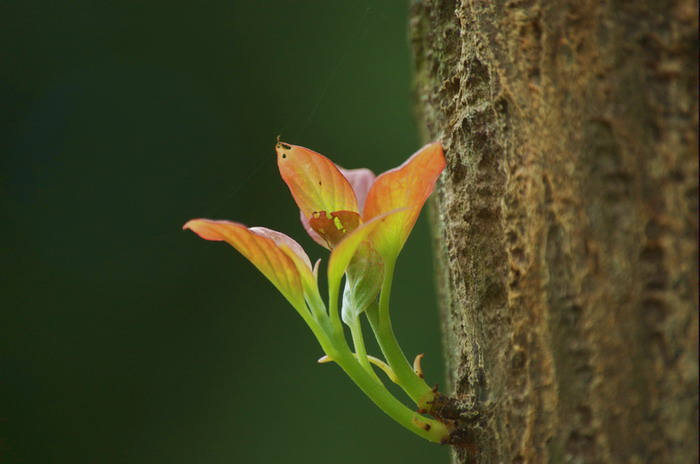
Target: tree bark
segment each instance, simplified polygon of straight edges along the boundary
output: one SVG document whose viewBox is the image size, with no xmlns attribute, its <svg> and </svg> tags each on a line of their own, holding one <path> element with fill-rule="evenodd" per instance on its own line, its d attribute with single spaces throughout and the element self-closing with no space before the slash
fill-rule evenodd
<svg viewBox="0 0 700 464">
<path fill-rule="evenodd" d="M 449 164 L 434 195 L 433 220 L 450 389 L 470 418 L 470 446 L 455 448 L 455 461 L 483 463 L 697 463 L 698 349 L 698 175 L 697 4 L 690 0 L 635 2 L 592 0 L 433 0 L 414 3 L 411 27 L 416 73 L 416 94 L 425 140 L 442 140 Z"/>
</svg>

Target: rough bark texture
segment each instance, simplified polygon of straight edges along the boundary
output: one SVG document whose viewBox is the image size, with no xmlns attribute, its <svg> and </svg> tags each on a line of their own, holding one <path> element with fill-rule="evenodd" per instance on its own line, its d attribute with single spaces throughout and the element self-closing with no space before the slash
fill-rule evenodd
<svg viewBox="0 0 700 464">
<path fill-rule="evenodd" d="M 411 26 L 417 76 L 416 91 L 426 139 L 443 140 L 449 162 L 433 206 L 446 350 L 452 390 L 470 414 L 480 413 L 470 432 L 475 446 L 456 449 L 455 462 L 503 463 L 698 463 L 697 441 L 698 371 L 698 304 L 697 13 L 694 0 L 636 2 L 592 0 L 434 0 L 414 3 Z"/>
</svg>

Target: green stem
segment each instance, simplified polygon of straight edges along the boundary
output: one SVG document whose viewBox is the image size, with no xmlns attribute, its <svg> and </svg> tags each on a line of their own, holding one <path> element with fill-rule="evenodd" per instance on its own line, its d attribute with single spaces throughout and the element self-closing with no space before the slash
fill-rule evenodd
<svg viewBox="0 0 700 464">
<path fill-rule="evenodd" d="M 338 332 L 332 318 L 325 314 L 317 320 L 312 316 L 312 312 L 317 313 L 313 308 L 311 313 L 306 307 L 299 307 L 295 305 L 295 309 L 299 312 L 316 337 L 324 352 L 343 369 L 359 388 L 383 411 L 401 425 L 416 434 L 430 441 L 440 443 L 449 437 L 449 431 L 444 423 L 424 417 L 408 408 L 394 397 L 378 379 L 375 373 L 371 375 L 350 350 L 342 330 Z"/>
<path fill-rule="evenodd" d="M 438 421 L 421 416 L 407 407 L 395 398 L 382 384 L 377 382 L 360 364 L 352 353 L 348 349 L 336 353 L 333 358 L 355 383 L 376 405 L 397 422 L 412 432 L 432 442 L 440 443 L 449 437 L 449 431 L 445 425 Z"/>
<path fill-rule="evenodd" d="M 318 308 L 313 306 L 315 306 L 313 301 L 307 301 L 305 305 L 291 303 L 292 305 L 309 327 L 315 335 L 321 331 L 321 328 L 319 324 L 319 319 L 314 315 L 318 312 Z M 307 307 L 308 304 L 311 308 Z"/>
<path fill-rule="evenodd" d="M 392 328 L 389 312 L 389 302 L 395 264 L 395 261 L 385 262 L 384 274 L 378 311 L 367 311 L 370 324 L 384 356 L 399 380 L 399 384 L 409 396 L 420 408 L 430 410 L 430 403 L 435 395 L 432 389 L 413 369 L 399 345 Z"/>
<path fill-rule="evenodd" d="M 310 307 L 311 313 L 316 320 L 319 320 L 328 315 L 327 314 L 326 307 L 318 291 L 318 287 L 305 289 L 305 299 L 309 307 Z"/>
<path fill-rule="evenodd" d="M 335 286 L 331 285 L 329 281 L 329 310 L 331 321 L 336 332 L 340 336 L 343 332 L 342 323 L 340 317 L 338 306 L 339 294 L 339 285 Z"/>
<path fill-rule="evenodd" d="M 380 383 L 382 383 L 372 367 L 367 356 L 366 348 L 364 342 L 361 325 L 361 321 L 359 315 L 354 320 L 350 326 L 351 333 L 353 341 L 353 344 L 357 358 L 360 363 L 365 370 Z"/>
</svg>

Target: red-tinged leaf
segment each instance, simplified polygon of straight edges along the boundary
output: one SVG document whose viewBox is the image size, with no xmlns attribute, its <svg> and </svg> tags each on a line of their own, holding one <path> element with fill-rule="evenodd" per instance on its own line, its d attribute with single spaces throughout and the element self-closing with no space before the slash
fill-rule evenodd
<svg viewBox="0 0 700 464">
<path fill-rule="evenodd" d="M 276 146 L 278 165 L 282 178 L 288 186 L 299 208 L 306 217 L 310 217 L 316 211 L 358 211 L 357 202 L 354 191 L 347 179 L 343 176 L 334 163 L 324 156 L 306 148 L 287 144 L 279 141 Z"/>
<path fill-rule="evenodd" d="M 329 249 L 329 247 L 325 240 L 317 233 L 312 228 L 309 223 L 309 218 L 303 214 L 300 210 L 300 220 L 304 228 L 307 233 L 315 242 L 324 247 Z"/>
<path fill-rule="evenodd" d="M 332 212 L 321 211 L 313 213 L 308 222 L 311 229 L 325 240 L 327 248 L 332 249 L 346 237 L 359 227 L 362 221 L 358 213 L 351 211 L 336 211 Z"/>
<path fill-rule="evenodd" d="M 282 240 L 278 243 L 275 239 L 271 238 L 269 233 L 256 232 L 241 224 L 225 221 L 220 221 L 204 219 L 197 219 L 187 222 L 182 229 L 190 229 L 202 238 L 214 241 L 224 241 L 230 244 L 260 270 L 295 308 L 305 308 L 303 288 L 297 265 L 291 255 L 297 256 L 300 262 L 305 261 L 292 248 L 287 240 Z M 291 242 L 297 243 L 288 237 Z M 310 263 L 308 268 L 311 273 Z"/>
<path fill-rule="evenodd" d="M 386 220 L 383 226 L 374 233 L 371 239 L 376 249 L 387 259 L 395 259 L 405 243 L 427 198 L 432 192 L 436 181 L 445 166 L 445 160 L 441 144 L 436 142 L 422 148 L 399 167 L 381 174 L 374 183 L 369 193 L 364 207 L 363 218 L 367 221 L 384 213 L 399 208 L 408 208 L 406 212 L 394 216 Z"/>
<path fill-rule="evenodd" d="M 358 211 L 362 211 L 367 194 L 376 177 L 374 173 L 370 170 L 365 168 L 347 170 L 338 166 L 338 168 L 350 183 L 356 195 L 358 203 Z M 300 219 L 305 230 L 312 239 L 323 247 L 330 249 L 328 242 L 323 238 L 313 229 L 309 223 L 310 218 L 306 216 L 300 210 Z"/>
</svg>

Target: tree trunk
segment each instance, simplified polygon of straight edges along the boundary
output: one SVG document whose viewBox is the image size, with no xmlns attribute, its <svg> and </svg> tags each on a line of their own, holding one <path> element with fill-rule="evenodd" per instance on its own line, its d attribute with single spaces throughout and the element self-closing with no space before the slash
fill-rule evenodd
<svg viewBox="0 0 700 464">
<path fill-rule="evenodd" d="M 690 0 L 635 2 L 592 0 L 515 0 L 481 1 L 432 0 L 414 3 L 411 26 L 416 68 L 416 95 L 426 139 L 443 141 L 449 164 L 434 197 L 433 218 L 450 390 L 470 415 L 469 446 L 456 448 L 455 462 L 500 463 L 697 463 L 698 306 L 697 23 L 696 3 Z"/>
</svg>

